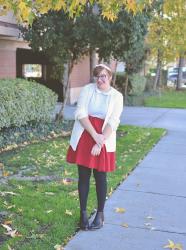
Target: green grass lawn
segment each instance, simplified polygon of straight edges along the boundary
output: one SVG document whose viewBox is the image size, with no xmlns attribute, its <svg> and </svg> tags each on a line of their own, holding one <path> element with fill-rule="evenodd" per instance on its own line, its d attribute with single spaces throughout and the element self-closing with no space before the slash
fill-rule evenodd
<svg viewBox="0 0 186 250">
<path fill-rule="evenodd" d="M 153 107 L 170 108 L 186 108 L 186 90 L 184 90 L 178 91 L 169 89 L 167 90 L 162 91 L 162 93 L 157 96 L 153 96 L 145 98 L 145 102 L 144 105 L 146 106 Z"/>
<path fill-rule="evenodd" d="M 79 206 L 77 188 L 77 170 L 75 165 L 70 165 L 65 162 L 65 157 L 69 142 L 69 138 L 57 138 L 57 139 L 30 145 L 13 151 L 3 153 L 0 155 L 1 171 L 9 177 L 20 173 L 26 177 L 47 176 L 59 176 L 61 179 L 54 181 L 46 181 L 8 180 L 8 183 L 0 183 L 0 224 L 6 224 L 16 231 L 15 237 L 6 235 L 7 229 L 0 225 L 0 250 L 12 249 L 19 250 L 51 250 L 57 245 L 65 245 L 74 233 L 78 230 L 79 210 Z M 142 128 L 131 126 L 120 126 L 117 136 L 117 171 L 108 174 L 108 197 L 112 192 L 127 176 L 138 163 L 165 133 L 164 129 Z M 92 177 L 88 205 L 88 211 L 90 215 L 96 207 L 96 198 L 94 184 L 94 180 Z M 69 183 L 65 180 L 71 180 Z"/>
</svg>

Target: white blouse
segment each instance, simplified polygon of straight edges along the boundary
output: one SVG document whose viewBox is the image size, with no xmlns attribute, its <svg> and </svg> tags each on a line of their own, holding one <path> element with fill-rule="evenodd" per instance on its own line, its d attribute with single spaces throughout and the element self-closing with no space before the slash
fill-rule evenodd
<svg viewBox="0 0 186 250">
<path fill-rule="evenodd" d="M 100 90 L 96 87 L 96 88 L 92 96 L 88 106 L 88 113 L 90 116 L 97 117 L 103 119 L 105 118 L 107 113 L 110 99 L 111 92 L 111 88 L 109 91 L 105 92 L 104 92 Z"/>
</svg>

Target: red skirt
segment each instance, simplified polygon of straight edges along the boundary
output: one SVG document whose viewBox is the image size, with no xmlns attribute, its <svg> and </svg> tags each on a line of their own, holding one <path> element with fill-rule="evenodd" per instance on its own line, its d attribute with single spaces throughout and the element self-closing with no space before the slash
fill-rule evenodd
<svg viewBox="0 0 186 250">
<path fill-rule="evenodd" d="M 114 171 L 116 167 L 115 158 L 115 152 L 107 152 L 104 144 L 99 155 L 94 157 L 91 153 L 92 148 L 95 144 L 95 142 L 88 132 L 85 129 L 81 136 L 77 146 L 76 151 L 73 150 L 71 146 L 69 148 L 67 152 L 67 156 L 66 159 L 68 163 L 71 163 L 84 166 L 92 169 L 96 169 L 98 171 L 105 172 L 109 172 Z M 88 116 L 91 123 L 95 129 L 97 133 L 102 133 L 102 128 L 104 121 L 105 120 L 95 117 Z"/>
</svg>

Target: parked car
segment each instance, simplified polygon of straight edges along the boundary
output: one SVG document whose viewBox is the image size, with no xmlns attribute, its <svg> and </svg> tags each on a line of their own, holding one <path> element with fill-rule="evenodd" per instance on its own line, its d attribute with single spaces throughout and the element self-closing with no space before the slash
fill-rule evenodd
<svg viewBox="0 0 186 250">
<path fill-rule="evenodd" d="M 169 68 L 168 71 L 167 78 L 168 82 L 168 86 L 176 85 L 176 83 L 178 75 L 178 67 L 171 67 L 173 68 Z M 186 67 L 183 67 L 182 70 L 182 83 L 181 81 L 182 87 L 186 87 Z"/>
</svg>

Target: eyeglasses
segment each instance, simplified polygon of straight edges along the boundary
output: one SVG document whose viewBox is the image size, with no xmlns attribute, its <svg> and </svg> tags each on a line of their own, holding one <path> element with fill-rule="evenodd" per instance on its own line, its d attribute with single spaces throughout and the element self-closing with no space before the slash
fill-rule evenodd
<svg viewBox="0 0 186 250">
<path fill-rule="evenodd" d="M 104 74 L 103 74 L 101 75 L 96 76 L 96 80 L 99 80 L 99 77 L 102 81 L 103 80 L 108 76 Z"/>
</svg>

